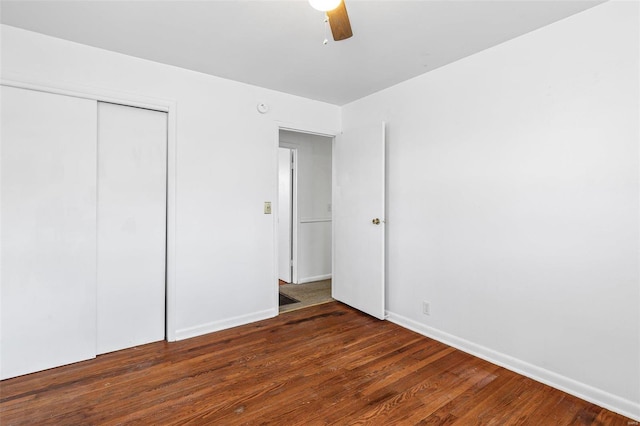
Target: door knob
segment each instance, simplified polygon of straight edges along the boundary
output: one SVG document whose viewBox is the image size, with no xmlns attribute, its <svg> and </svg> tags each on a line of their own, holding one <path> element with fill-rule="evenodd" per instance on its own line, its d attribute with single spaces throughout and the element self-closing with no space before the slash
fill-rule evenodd
<svg viewBox="0 0 640 426">
<path fill-rule="evenodd" d="M 374 218 L 372 221 L 373 224 L 378 225 L 380 224 L 380 219 L 378 218 Z"/>
</svg>

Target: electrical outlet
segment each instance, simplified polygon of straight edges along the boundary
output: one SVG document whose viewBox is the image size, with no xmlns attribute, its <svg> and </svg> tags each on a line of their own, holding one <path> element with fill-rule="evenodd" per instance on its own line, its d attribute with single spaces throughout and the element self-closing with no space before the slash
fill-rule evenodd
<svg viewBox="0 0 640 426">
<path fill-rule="evenodd" d="M 267 201 L 265 202 L 264 203 L 264 214 L 270 214 L 272 213 L 271 208 L 271 202 Z"/>
<path fill-rule="evenodd" d="M 423 301 L 423 314 L 429 316 L 430 314 L 430 303 L 426 301 Z"/>
</svg>

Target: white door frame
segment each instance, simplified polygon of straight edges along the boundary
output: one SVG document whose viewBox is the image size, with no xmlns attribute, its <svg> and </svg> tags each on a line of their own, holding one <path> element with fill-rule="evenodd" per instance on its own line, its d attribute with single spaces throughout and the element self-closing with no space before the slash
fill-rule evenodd
<svg viewBox="0 0 640 426">
<path fill-rule="evenodd" d="M 290 157 L 291 190 L 290 194 L 291 198 L 291 208 L 290 221 L 289 225 L 291 229 L 290 236 L 290 243 L 291 256 L 289 268 L 291 269 L 291 283 L 298 283 L 298 271 L 297 267 L 298 255 L 298 243 L 297 239 L 298 235 L 298 215 L 297 202 L 298 196 L 297 189 L 298 185 L 297 162 L 298 150 L 297 145 L 290 143 L 280 143 L 279 148 L 289 149 Z M 282 226 L 279 216 L 275 219 L 278 227 Z M 279 215 L 279 205 L 277 205 L 277 211 Z"/>
<path fill-rule="evenodd" d="M 10 79 L 5 76 L 0 80 L 0 84 L 6 86 L 69 96 L 159 111 L 167 113 L 167 180 L 166 184 L 167 194 L 166 239 L 166 294 L 165 325 L 166 341 L 176 341 L 176 311 L 175 307 L 176 299 L 176 270 L 175 266 L 176 252 L 176 119 L 177 103 L 173 100 L 151 98 L 137 95 L 90 87 L 46 81 L 37 81 L 26 79 L 22 76 L 9 74 Z"/>
<path fill-rule="evenodd" d="M 310 134 L 332 138 L 332 147 L 335 142 L 335 138 L 340 132 L 332 130 L 314 128 L 287 123 L 276 122 L 275 137 L 275 153 L 279 147 L 289 148 L 293 150 L 294 154 L 294 176 L 293 211 L 292 218 L 293 224 L 292 241 L 293 264 L 292 282 L 298 283 L 298 271 L 297 267 L 298 253 L 298 245 L 297 241 L 298 235 L 298 216 L 297 205 L 298 171 L 297 166 L 298 162 L 297 151 L 298 147 L 296 144 L 280 142 L 280 131 L 282 130 L 305 134 Z M 274 294 L 275 312 L 278 313 L 278 294 L 279 290 L 278 267 L 279 263 L 278 236 L 278 217 L 274 217 L 274 246 L 275 250 L 274 263 L 274 274 L 275 292 Z M 276 175 L 275 194 L 274 200 L 278 200 L 278 156 L 275 154 L 275 171 Z M 334 253 L 333 240 L 333 224 L 332 226 L 332 239 L 331 243 L 332 251 L 332 258 Z M 332 192 L 333 194 L 335 184 L 332 173 Z M 278 212 L 279 205 L 276 205 L 274 210 Z M 334 150 L 332 148 L 332 165 L 333 161 Z"/>
</svg>

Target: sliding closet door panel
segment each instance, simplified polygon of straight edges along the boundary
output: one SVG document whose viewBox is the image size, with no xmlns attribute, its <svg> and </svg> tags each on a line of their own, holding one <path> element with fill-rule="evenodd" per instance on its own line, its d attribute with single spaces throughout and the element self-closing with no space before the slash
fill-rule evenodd
<svg viewBox="0 0 640 426">
<path fill-rule="evenodd" d="M 0 378 L 7 378 L 95 357 L 96 327 L 95 315 L 96 299 L 96 101 L 3 86 L 1 90 L 1 177 L 0 334 Z"/>
<path fill-rule="evenodd" d="M 97 318 L 98 340 L 97 353 L 104 353 L 164 339 L 165 313 L 166 180 L 167 113 L 106 103 L 98 103 L 98 314 Z"/>
</svg>

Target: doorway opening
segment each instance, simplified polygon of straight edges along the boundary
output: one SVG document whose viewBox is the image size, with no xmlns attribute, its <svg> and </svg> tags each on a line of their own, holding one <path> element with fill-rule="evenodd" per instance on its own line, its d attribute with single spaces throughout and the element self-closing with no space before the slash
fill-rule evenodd
<svg viewBox="0 0 640 426">
<path fill-rule="evenodd" d="M 293 299 L 297 301 L 279 305 L 279 312 L 284 312 L 331 301 L 332 251 L 332 153 L 333 137 L 289 130 L 279 129 L 278 167 L 278 212 L 277 227 L 278 249 L 278 288 L 281 300 Z"/>
</svg>

